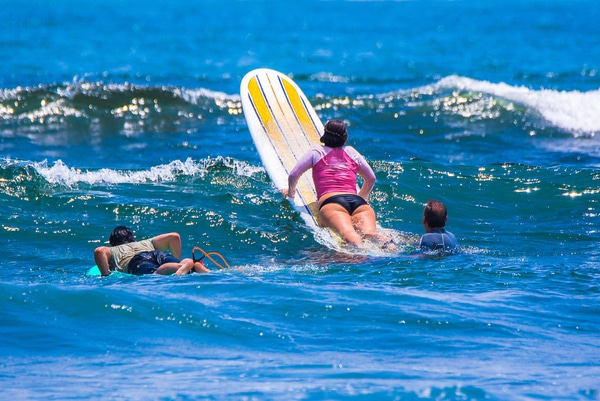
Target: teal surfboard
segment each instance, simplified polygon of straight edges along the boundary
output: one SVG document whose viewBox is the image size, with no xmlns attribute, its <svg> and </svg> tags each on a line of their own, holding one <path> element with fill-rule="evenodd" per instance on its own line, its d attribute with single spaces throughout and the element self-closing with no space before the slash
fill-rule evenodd
<svg viewBox="0 0 600 401">
<path fill-rule="evenodd" d="M 97 265 L 95 265 L 89 269 L 86 274 L 89 276 L 100 276 L 101 274 L 101 273 Z"/>
<path fill-rule="evenodd" d="M 101 273 L 97 265 L 95 265 L 89 269 L 86 274 L 86 275 L 91 276 L 101 276 Z M 131 274 L 115 271 L 114 271 L 110 273 L 112 274 L 110 275 L 127 276 L 132 276 Z"/>
</svg>

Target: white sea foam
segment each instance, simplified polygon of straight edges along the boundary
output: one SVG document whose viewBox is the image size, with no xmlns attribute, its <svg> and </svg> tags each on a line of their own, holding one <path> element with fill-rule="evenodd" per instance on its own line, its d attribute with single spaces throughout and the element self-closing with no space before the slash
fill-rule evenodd
<svg viewBox="0 0 600 401">
<path fill-rule="evenodd" d="M 184 161 L 176 160 L 169 163 L 152 167 L 146 170 L 118 170 L 105 168 L 98 170 L 85 170 L 68 166 L 60 160 L 56 161 L 52 166 L 48 166 L 47 161 L 32 163 L 35 170 L 51 184 L 64 185 L 70 187 L 81 183 L 90 185 L 105 184 L 133 184 L 163 182 L 172 182 L 181 176 L 203 176 L 212 167 L 219 164 L 231 169 L 235 175 L 244 176 L 250 176 L 257 172 L 264 171 L 259 167 L 252 166 L 246 163 L 228 158 L 219 157 L 195 161 L 189 158 Z"/>
<path fill-rule="evenodd" d="M 503 83 L 494 83 L 457 76 L 448 76 L 433 85 L 423 88 L 431 91 L 448 90 L 475 91 L 485 93 L 525 105 L 537 111 L 551 124 L 561 128 L 579 133 L 592 134 L 600 131 L 600 90 L 584 92 L 574 91 L 561 91 L 544 89 L 536 90 L 521 86 L 513 86 Z"/>
<path fill-rule="evenodd" d="M 177 88 L 173 88 L 174 93 L 178 94 L 182 98 L 188 102 L 192 104 L 199 104 L 199 99 L 206 98 L 215 100 L 217 103 L 222 102 L 226 102 L 231 101 L 236 102 L 240 101 L 240 96 L 237 94 L 228 94 L 224 92 L 217 91 L 213 91 L 208 89 L 203 88 L 191 89 Z"/>
</svg>

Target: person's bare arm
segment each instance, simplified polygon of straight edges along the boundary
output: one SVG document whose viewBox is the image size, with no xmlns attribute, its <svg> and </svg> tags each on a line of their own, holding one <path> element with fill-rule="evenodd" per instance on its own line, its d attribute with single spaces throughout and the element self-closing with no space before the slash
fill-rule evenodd
<svg viewBox="0 0 600 401">
<path fill-rule="evenodd" d="M 103 276 L 107 276 L 110 275 L 110 267 L 112 259 L 112 255 L 109 247 L 103 246 L 95 249 L 94 254 L 94 260 L 100 271 Z"/>
<path fill-rule="evenodd" d="M 181 259 L 182 253 L 182 245 L 180 236 L 177 232 L 168 233 L 159 235 L 153 238 L 154 247 L 158 250 L 164 251 L 169 250 L 174 257 Z"/>
</svg>

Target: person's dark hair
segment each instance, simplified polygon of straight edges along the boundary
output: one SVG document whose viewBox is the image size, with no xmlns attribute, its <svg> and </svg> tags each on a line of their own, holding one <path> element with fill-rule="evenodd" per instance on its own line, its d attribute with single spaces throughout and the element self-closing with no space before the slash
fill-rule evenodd
<svg viewBox="0 0 600 401">
<path fill-rule="evenodd" d="M 346 125 L 343 121 L 337 120 L 331 120 L 326 123 L 324 129 L 324 133 L 321 137 L 320 140 L 324 145 L 332 148 L 336 148 L 341 147 L 346 143 L 347 139 L 347 129 Z"/>
<path fill-rule="evenodd" d="M 445 206 L 442 202 L 435 200 L 429 200 L 426 204 L 424 210 L 424 216 L 427 223 L 431 228 L 440 228 L 445 227 L 447 216 L 447 210 Z"/>
<path fill-rule="evenodd" d="M 109 238 L 109 242 L 111 246 L 115 246 L 136 241 L 135 240 L 133 233 L 130 229 L 125 226 L 117 226 L 111 233 Z"/>
</svg>

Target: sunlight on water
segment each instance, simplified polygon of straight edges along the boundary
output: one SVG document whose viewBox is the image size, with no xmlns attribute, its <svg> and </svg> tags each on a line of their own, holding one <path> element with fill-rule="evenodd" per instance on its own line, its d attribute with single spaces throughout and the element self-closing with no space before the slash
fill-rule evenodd
<svg viewBox="0 0 600 401">
<path fill-rule="evenodd" d="M 505 1 L 254 1 L 88 2 L 34 0 L 4 5 L 0 44 L 0 235 L 4 251 L 0 267 L 0 399 L 170 400 L 174 399 L 319 401 L 324 400 L 597 400 L 600 394 L 598 365 L 600 229 L 600 90 L 599 1 L 590 0 L 541 2 Z M 269 180 L 241 110 L 240 81 L 249 70 L 270 67 L 290 76 L 303 89 L 321 120 L 341 119 L 349 123 L 349 143 L 364 155 L 378 178 L 369 201 L 376 212 L 381 231 L 392 240 L 386 249 L 367 241 L 364 249 L 350 249 L 325 229 L 314 234 Z M 138 240 L 173 231 L 180 234 L 183 257 L 193 256 L 193 246 L 221 253 L 233 267 L 222 270 L 206 261 L 210 273 L 168 277 L 119 275 L 89 276 L 96 248 L 107 245 L 111 231 L 118 225 L 130 226 Z M 457 236 L 461 252 L 447 257 L 415 249 L 424 231 L 423 210 L 428 199 L 440 199 L 447 207 L 446 229 Z"/>
</svg>

